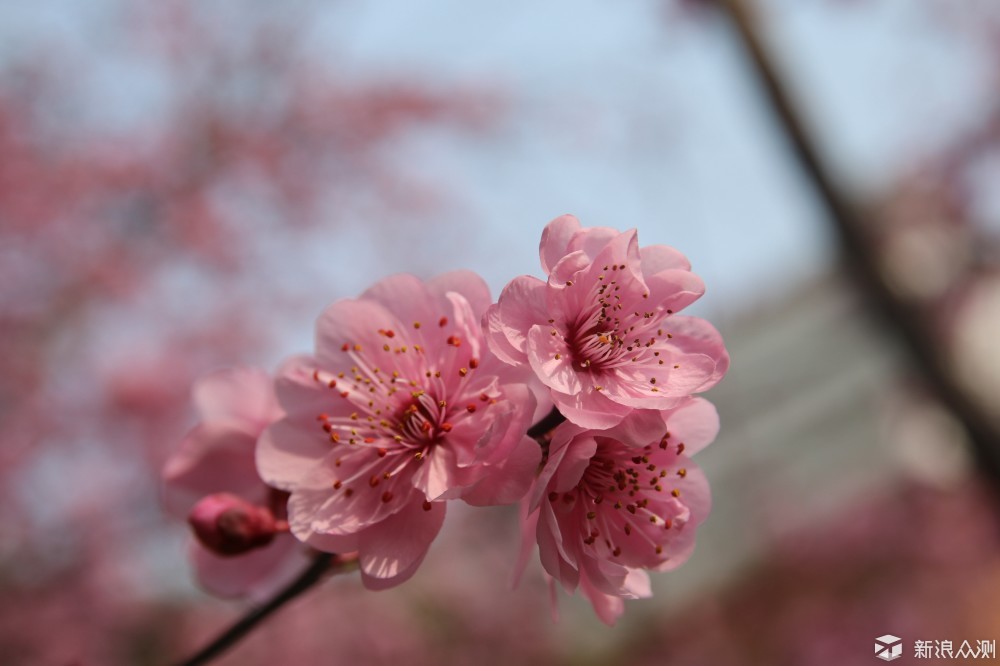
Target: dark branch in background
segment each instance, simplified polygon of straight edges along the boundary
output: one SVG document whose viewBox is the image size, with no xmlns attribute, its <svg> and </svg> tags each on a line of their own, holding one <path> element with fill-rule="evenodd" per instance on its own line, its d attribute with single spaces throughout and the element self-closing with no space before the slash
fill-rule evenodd
<svg viewBox="0 0 1000 666">
<path fill-rule="evenodd" d="M 846 196 L 838 189 L 794 107 L 758 32 L 746 0 L 715 0 L 732 21 L 750 64 L 758 78 L 764 94 L 801 168 L 812 183 L 821 202 L 825 207 L 840 243 L 843 255 L 873 309 L 881 315 L 886 326 L 909 355 L 914 369 L 919 372 L 936 397 L 964 425 L 979 468 L 995 487 L 1000 487 L 1000 434 L 990 418 L 969 398 L 950 372 L 943 349 L 935 343 L 929 324 L 918 307 L 895 296 L 880 274 L 875 245 L 868 236 L 861 216 Z"/>
<path fill-rule="evenodd" d="M 181 663 L 180 666 L 197 666 L 207 663 L 220 655 L 239 641 L 258 624 L 282 606 L 312 587 L 322 579 L 335 562 L 336 555 L 327 553 L 318 553 L 310 566 L 296 579 L 265 604 L 250 611 L 198 653 Z"/>
</svg>

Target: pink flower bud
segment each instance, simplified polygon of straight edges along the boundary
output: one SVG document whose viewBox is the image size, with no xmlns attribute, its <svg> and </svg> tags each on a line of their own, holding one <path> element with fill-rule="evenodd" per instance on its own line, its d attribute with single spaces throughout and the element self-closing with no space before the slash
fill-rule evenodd
<svg viewBox="0 0 1000 666">
<path fill-rule="evenodd" d="M 200 542 L 211 551 L 221 556 L 235 556 L 269 544 L 278 530 L 277 522 L 269 509 L 254 505 L 234 495 L 227 493 L 217 493 L 203 498 L 194 507 L 189 515 L 188 520 Z"/>
</svg>

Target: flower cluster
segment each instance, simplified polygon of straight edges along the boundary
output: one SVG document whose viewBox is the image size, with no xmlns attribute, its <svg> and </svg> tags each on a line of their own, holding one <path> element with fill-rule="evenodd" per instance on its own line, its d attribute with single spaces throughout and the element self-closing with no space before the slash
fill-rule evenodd
<svg viewBox="0 0 1000 666">
<path fill-rule="evenodd" d="M 575 217 L 564 216 L 550 222 L 543 234 L 539 252 L 547 281 L 523 275 L 510 283 L 487 313 L 485 323 L 490 346 L 500 359 L 514 366 L 529 365 L 567 421 L 552 431 L 547 459 L 535 483 L 524 522 L 526 544 L 537 541 L 544 569 L 570 592 L 579 585 L 603 621 L 612 625 L 623 610 L 622 599 L 650 596 L 649 581 L 644 569 L 664 570 L 679 566 L 692 553 L 695 527 L 706 517 L 710 504 L 707 480 L 687 457 L 710 442 L 718 431 L 718 417 L 710 402 L 691 396 L 714 386 L 727 371 L 729 358 L 719 334 L 706 320 L 676 314 L 703 294 L 704 286 L 682 254 L 666 246 L 639 247 L 635 229 L 623 233 L 607 228 L 582 229 Z"/>
<path fill-rule="evenodd" d="M 364 586 L 375 590 L 399 584 L 414 574 L 442 526 L 449 500 L 477 506 L 522 502 L 525 554 L 537 542 L 544 571 L 571 592 L 580 586 L 602 620 L 612 624 L 623 610 L 623 599 L 650 596 L 647 570 L 668 570 L 680 565 L 693 550 L 695 528 L 708 515 L 709 485 L 689 456 L 712 441 L 719 426 L 713 405 L 694 395 L 718 383 L 729 364 L 719 333 L 704 320 L 677 314 L 702 294 L 704 286 L 680 252 L 664 246 L 639 247 L 636 232 L 581 227 L 575 218 L 563 215 L 546 226 L 539 249 L 546 281 L 524 275 L 510 282 L 494 304 L 484 281 L 472 272 L 452 272 L 427 281 L 403 274 L 381 280 L 358 298 L 338 301 L 324 311 L 316 326 L 316 353 L 286 360 L 272 383 L 260 370 L 220 372 L 201 381 L 194 394 L 203 419 L 165 469 L 168 502 L 176 512 L 187 513 L 198 540 L 195 555 L 202 582 L 221 594 L 244 594 L 310 550 L 356 554 Z"/>
</svg>

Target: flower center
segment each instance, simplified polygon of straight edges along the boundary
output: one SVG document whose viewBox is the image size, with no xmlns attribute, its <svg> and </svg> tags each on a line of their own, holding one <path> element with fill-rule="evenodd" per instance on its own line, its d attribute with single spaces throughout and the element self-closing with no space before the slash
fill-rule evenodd
<svg viewBox="0 0 1000 666">
<path fill-rule="evenodd" d="M 575 491 L 562 494 L 561 501 L 568 510 L 578 514 L 575 519 L 580 521 L 580 537 L 585 548 L 601 558 L 609 556 L 631 563 L 648 561 L 651 557 L 661 561 L 670 530 L 681 526 L 689 518 L 689 511 L 679 500 L 681 490 L 667 486 L 675 479 L 669 478 L 668 468 L 656 460 L 664 454 L 651 445 L 636 449 L 606 438 L 597 438 L 598 448 Z M 555 503 L 561 499 L 559 493 L 550 493 L 549 499 Z M 670 434 L 664 437 L 660 448 L 666 449 Z M 676 476 L 683 478 L 687 470 L 678 470 Z"/>
<path fill-rule="evenodd" d="M 340 401 L 335 414 L 319 413 L 316 419 L 337 453 L 333 466 L 340 469 L 332 488 L 349 499 L 377 495 L 388 510 L 410 494 L 413 474 L 439 446 L 452 446 L 447 433 L 468 418 L 484 419 L 482 413 L 500 397 L 494 385 L 476 376 L 480 363 L 457 333 L 447 328 L 449 319 L 442 315 L 433 334 L 410 337 L 404 333 L 381 329 L 376 332 L 385 340 L 382 347 L 368 347 L 348 341 L 341 346 L 345 362 L 342 370 L 335 372 L 318 368 L 313 371 L 313 380 L 330 391 L 332 400 Z M 424 346 L 431 342 L 446 353 L 429 354 Z M 420 322 L 415 322 L 413 330 L 421 330 Z"/>
<path fill-rule="evenodd" d="M 673 312 L 627 310 L 621 296 L 622 286 L 617 278 L 607 279 L 608 272 L 613 277 L 618 267 L 605 267 L 605 274 L 599 275 L 590 295 L 591 305 L 582 312 L 575 325 L 571 325 L 565 339 L 573 361 L 574 368 L 579 371 L 604 372 L 629 363 L 648 362 L 650 356 L 660 356 L 652 349 L 664 335 L 663 330 L 658 328 L 663 318 Z"/>
<path fill-rule="evenodd" d="M 409 405 L 402 410 L 393 429 L 398 431 L 406 442 L 416 447 L 425 447 L 438 441 L 448 432 L 452 429 L 452 424 L 447 421 L 447 402 L 443 400 L 437 401 L 426 392 L 420 391 Z"/>
</svg>

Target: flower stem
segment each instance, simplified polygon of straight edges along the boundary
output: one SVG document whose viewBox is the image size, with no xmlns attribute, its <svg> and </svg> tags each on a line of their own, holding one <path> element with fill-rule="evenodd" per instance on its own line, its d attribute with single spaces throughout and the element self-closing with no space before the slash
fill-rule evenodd
<svg viewBox="0 0 1000 666">
<path fill-rule="evenodd" d="M 529 428 L 526 434 L 538 443 L 542 451 L 542 460 L 543 464 L 547 460 L 551 436 L 551 431 L 558 425 L 567 419 L 554 406 L 551 411 L 538 422 Z"/>
<path fill-rule="evenodd" d="M 544 437 L 554 428 L 567 419 L 559 412 L 557 408 L 553 407 L 553 409 L 543 418 L 527 430 L 527 435 L 537 440 Z"/>
<path fill-rule="evenodd" d="M 302 574 L 263 605 L 251 610 L 196 654 L 180 663 L 180 666 L 196 666 L 208 663 L 237 643 L 261 622 L 285 604 L 312 587 L 324 578 L 328 572 L 347 570 L 355 562 L 355 558 L 341 558 L 331 553 L 317 553 L 314 560 Z"/>
</svg>

